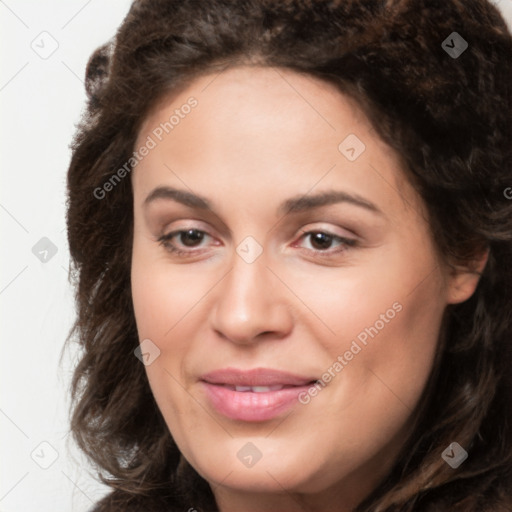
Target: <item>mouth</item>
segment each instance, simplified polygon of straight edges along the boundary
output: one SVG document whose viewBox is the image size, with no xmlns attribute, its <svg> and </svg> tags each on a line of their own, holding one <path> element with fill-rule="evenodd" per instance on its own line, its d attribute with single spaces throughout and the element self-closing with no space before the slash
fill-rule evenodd
<svg viewBox="0 0 512 512">
<path fill-rule="evenodd" d="M 261 393 L 274 391 L 278 391 L 282 389 L 289 388 L 298 387 L 296 386 L 277 385 L 273 386 L 234 386 L 226 384 L 219 384 L 233 391 L 242 392 L 248 392 Z"/>
<path fill-rule="evenodd" d="M 212 408 L 222 415 L 233 420 L 252 422 L 258 422 L 270 420 L 284 413 L 298 402 L 298 396 L 316 382 L 316 378 L 306 377 L 275 370 L 260 368 L 245 371 L 229 368 L 204 374 L 200 380 L 208 401 Z"/>
</svg>

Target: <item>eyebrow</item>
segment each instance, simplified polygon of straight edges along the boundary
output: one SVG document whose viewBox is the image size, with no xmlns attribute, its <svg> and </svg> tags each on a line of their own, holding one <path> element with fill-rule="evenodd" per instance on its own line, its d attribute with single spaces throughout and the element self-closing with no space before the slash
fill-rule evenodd
<svg viewBox="0 0 512 512">
<path fill-rule="evenodd" d="M 328 191 L 310 195 L 301 195 L 289 198 L 282 203 L 278 209 L 278 213 L 283 215 L 302 212 L 328 205 L 339 203 L 348 203 L 362 208 L 377 214 L 384 215 L 382 211 L 373 203 L 356 194 L 352 194 L 342 191 Z M 146 207 L 151 203 L 159 199 L 172 200 L 189 207 L 207 210 L 212 210 L 212 204 L 207 198 L 187 191 L 165 186 L 159 186 L 152 191 L 146 198 L 143 205 Z"/>
<path fill-rule="evenodd" d="M 164 186 L 161 186 L 154 189 L 146 198 L 144 202 L 144 207 L 147 207 L 151 203 L 159 199 L 173 200 L 191 208 L 207 209 L 211 210 L 211 203 L 206 198 L 187 191 Z"/>
<path fill-rule="evenodd" d="M 278 209 L 279 213 L 286 215 L 286 214 L 297 213 L 324 206 L 339 203 L 348 203 L 360 207 L 377 214 L 383 215 L 382 211 L 373 203 L 356 194 L 352 194 L 342 191 L 328 191 L 310 195 L 304 195 L 293 197 L 285 201 Z"/>
</svg>

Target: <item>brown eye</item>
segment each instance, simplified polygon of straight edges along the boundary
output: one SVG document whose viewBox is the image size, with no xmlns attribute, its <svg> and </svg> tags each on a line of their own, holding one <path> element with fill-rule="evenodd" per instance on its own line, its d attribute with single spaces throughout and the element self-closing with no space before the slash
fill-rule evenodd
<svg viewBox="0 0 512 512">
<path fill-rule="evenodd" d="M 326 233 L 320 232 L 313 232 L 309 234 L 312 247 L 316 249 L 321 250 L 329 249 L 334 239 L 334 237 Z"/>
<path fill-rule="evenodd" d="M 196 229 L 188 229 L 190 230 L 183 231 L 179 233 L 179 238 L 181 243 L 185 246 L 189 247 L 193 247 L 198 243 L 196 242 L 201 242 L 204 238 L 204 232 Z"/>
<path fill-rule="evenodd" d="M 182 256 L 192 255 L 198 251 L 188 250 L 187 249 L 201 248 L 201 244 L 205 239 L 205 237 L 211 237 L 207 233 L 199 229 L 191 228 L 192 229 L 177 230 L 162 236 L 158 239 L 158 242 L 165 247 L 168 251 L 176 254 Z"/>
<path fill-rule="evenodd" d="M 323 231 L 309 231 L 303 233 L 299 243 L 302 248 L 319 256 L 331 256 L 346 250 L 350 247 L 355 246 L 358 242 L 355 240 L 342 237 Z M 310 247 L 304 246 L 301 242 L 308 239 Z"/>
</svg>

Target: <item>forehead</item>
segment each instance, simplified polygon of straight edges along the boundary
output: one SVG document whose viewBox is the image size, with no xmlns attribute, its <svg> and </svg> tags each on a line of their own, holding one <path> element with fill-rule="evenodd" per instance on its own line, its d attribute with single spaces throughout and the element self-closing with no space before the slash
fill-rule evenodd
<svg viewBox="0 0 512 512">
<path fill-rule="evenodd" d="M 303 127 L 296 125 L 299 119 L 309 128 L 309 135 L 314 136 L 315 132 L 322 136 L 327 131 L 336 132 L 337 128 L 333 124 L 331 118 L 337 114 L 353 123 L 365 124 L 365 129 L 371 128 L 370 124 L 361 112 L 354 101 L 344 95 L 332 84 L 309 75 L 299 73 L 283 68 L 255 66 L 239 66 L 215 73 L 199 76 L 188 86 L 166 97 L 161 98 L 144 122 L 140 132 L 144 133 L 168 118 L 168 113 L 183 106 L 191 96 L 198 99 L 198 107 L 194 112 L 194 117 L 198 118 L 207 110 L 209 116 L 215 114 L 219 130 L 229 124 L 237 124 L 242 120 L 256 128 L 261 127 L 267 130 L 281 129 L 286 119 L 290 129 L 295 127 L 297 136 Z M 276 123 L 278 115 L 287 112 L 287 117 L 280 116 L 280 126 Z M 335 102 L 336 109 L 332 110 Z"/>
<path fill-rule="evenodd" d="M 267 194 L 271 185 L 277 190 L 288 188 L 293 193 L 304 193 L 318 183 L 325 188 L 336 186 L 341 176 L 352 193 L 369 186 L 374 195 L 388 182 L 388 188 L 382 196 L 385 201 L 393 190 L 404 187 L 397 182 L 403 180 L 397 155 L 378 138 L 372 126 L 353 100 L 344 95 L 333 85 L 316 78 L 280 68 L 240 67 L 199 77 L 184 89 L 160 101 L 143 123 L 136 146 L 141 147 L 150 137 L 155 146 L 133 172 L 134 188 L 138 197 L 164 182 L 204 189 L 205 179 L 219 190 L 251 188 L 252 192 Z"/>
</svg>

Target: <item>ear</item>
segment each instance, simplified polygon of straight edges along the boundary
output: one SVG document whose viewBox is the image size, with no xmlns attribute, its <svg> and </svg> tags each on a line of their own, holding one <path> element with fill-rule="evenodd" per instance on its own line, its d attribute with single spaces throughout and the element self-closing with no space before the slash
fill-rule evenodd
<svg viewBox="0 0 512 512">
<path fill-rule="evenodd" d="M 475 291 L 482 273 L 488 260 L 489 254 L 489 248 L 486 248 L 478 252 L 478 254 L 466 263 L 461 265 L 449 265 L 448 269 L 447 286 L 447 303 L 451 304 L 455 304 L 463 302 L 469 299 Z"/>
</svg>

